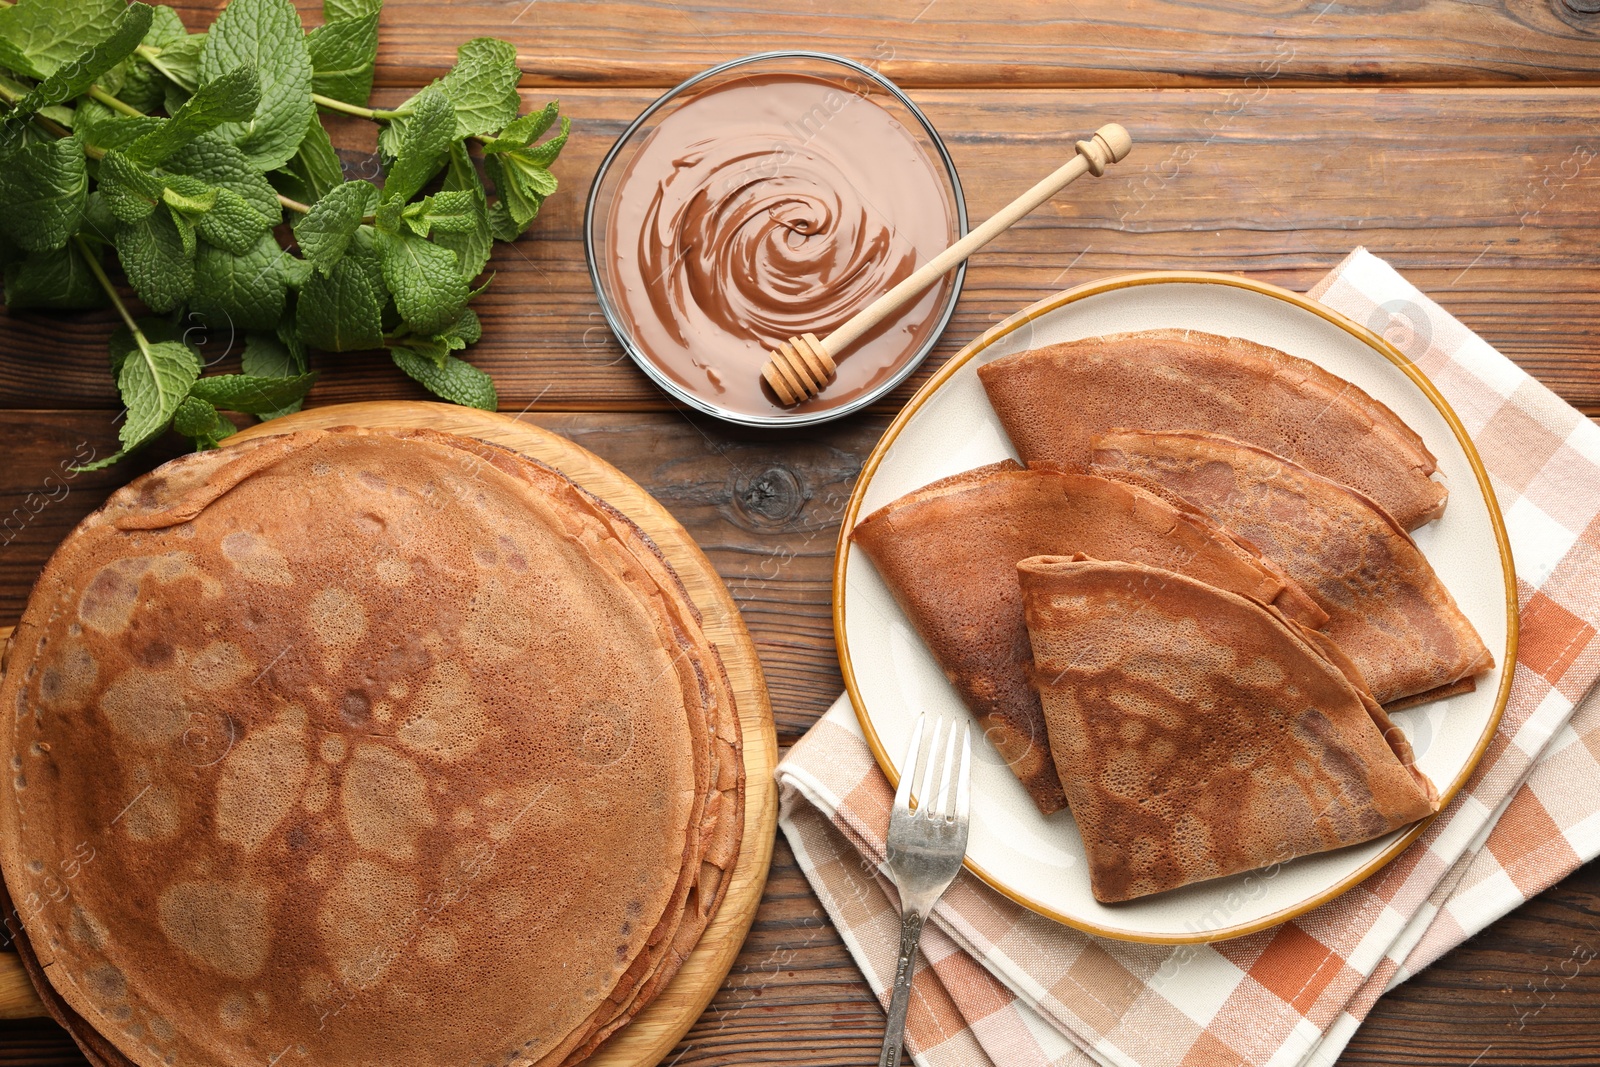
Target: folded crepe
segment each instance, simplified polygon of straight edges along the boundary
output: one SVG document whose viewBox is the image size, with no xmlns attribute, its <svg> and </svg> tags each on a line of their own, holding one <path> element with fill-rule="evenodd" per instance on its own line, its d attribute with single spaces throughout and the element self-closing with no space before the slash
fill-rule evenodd
<svg viewBox="0 0 1600 1067">
<path fill-rule="evenodd" d="M 1393 518 L 1368 497 L 1264 449 L 1209 433 L 1118 431 L 1093 438 L 1093 469 L 1111 476 L 1133 476 L 1173 492 L 1257 548 L 1291 575 L 1330 617 L 1325 630 L 1356 665 L 1376 700 L 1391 707 L 1404 706 L 1475 688 L 1474 677 L 1494 667 L 1494 658 L 1414 542 Z"/>
<path fill-rule="evenodd" d="M 67 537 L 44 571 L 18 627 L 1 691 L 0 748 L 15 777 L 0 806 L 0 864 L 23 931 L 18 945 L 47 1005 L 98 1065 L 253 1067 L 289 1051 L 323 1065 L 576 1064 L 657 995 L 693 947 L 723 898 L 740 839 L 743 778 L 733 693 L 692 601 L 650 540 L 627 519 L 553 470 L 490 444 L 435 432 L 340 429 L 271 437 L 178 459 L 131 483 Z"/>
<path fill-rule="evenodd" d="M 1249 341 L 1184 330 L 1154 330 L 1085 339 L 1003 357 L 977 369 L 990 401 L 1025 463 L 1083 468 L 1090 462 L 1090 437 L 1118 427 L 1216 432 L 1261 446 L 1372 497 L 1409 531 L 1439 516 L 1445 507 L 1447 487 L 1431 478 L 1437 463 L 1418 435 L 1386 407 L 1360 389 L 1309 362 Z"/>
<path fill-rule="evenodd" d="M 1438 797 L 1427 777 L 1414 767 L 1410 746 L 1327 640 L 1261 603 L 1178 573 L 1140 564 L 1081 558 L 1032 557 L 1018 568 L 1051 749 L 1085 846 L 1093 894 L 1104 903 L 1119 902 L 1372 839 L 1436 812 Z"/>
<path fill-rule="evenodd" d="M 1088 475 L 1025 469 L 1011 460 L 943 479 L 894 501 L 865 518 L 851 537 L 869 556 L 949 679 L 1043 813 L 1058 811 L 1067 803 L 1046 745 L 1042 712 L 1026 674 L 1031 658 L 1016 575 L 1016 563 L 1031 555 L 1082 552 L 1171 568 L 1280 607 L 1315 627 L 1327 618 L 1292 581 L 1188 505 L 1121 482 Z"/>
</svg>

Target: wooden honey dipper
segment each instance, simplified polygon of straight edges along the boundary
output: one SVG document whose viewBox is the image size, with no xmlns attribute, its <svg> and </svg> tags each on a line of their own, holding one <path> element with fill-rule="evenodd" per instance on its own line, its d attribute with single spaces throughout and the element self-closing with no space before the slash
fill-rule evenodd
<svg viewBox="0 0 1600 1067">
<path fill-rule="evenodd" d="M 1132 138 L 1122 126 L 1114 123 L 1100 127 L 1089 141 L 1076 142 L 1076 156 L 842 324 L 824 340 L 808 332 L 779 344 L 762 369 L 762 378 L 786 408 L 819 395 L 836 378 L 836 361 L 846 348 L 933 283 L 1084 173 L 1101 176 L 1109 165 L 1125 159 L 1132 146 Z"/>
</svg>

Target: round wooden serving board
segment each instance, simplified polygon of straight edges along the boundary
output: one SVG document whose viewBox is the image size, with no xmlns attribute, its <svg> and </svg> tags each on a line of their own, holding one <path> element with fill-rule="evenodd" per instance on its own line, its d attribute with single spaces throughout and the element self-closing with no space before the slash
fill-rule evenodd
<svg viewBox="0 0 1600 1067">
<path fill-rule="evenodd" d="M 746 783 L 744 826 L 739 854 L 724 901 L 694 950 L 662 993 L 585 1062 L 585 1067 L 653 1067 L 677 1043 L 703 1011 L 726 976 L 752 922 L 767 877 L 775 836 L 778 797 L 773 772 L 777 756 L 776 734 L 765 683 L 754 645 L 732 598 L 709 561 L 682 526 L 647 491 L 602 459 L 560 436 L 506 415 L 439 403 L 387 401 L 321 407 L 266 422 L 238 434 L 223 445 L 267 435 L 340 426 L 379 428 L 427 428 L 476 438 L 501 445 L 549 465 L 622 512 L 652 538 L 682 580 L 724 662 L 737 700 Z M 14 955 L 0 956 L 0 1018 L 45 1015 Z"/>
</svg>

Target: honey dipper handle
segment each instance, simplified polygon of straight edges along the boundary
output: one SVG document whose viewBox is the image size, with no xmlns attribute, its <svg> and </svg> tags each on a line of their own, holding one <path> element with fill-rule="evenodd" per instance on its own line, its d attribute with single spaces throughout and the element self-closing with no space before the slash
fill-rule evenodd
<svg viewBox="0 0 1600 1067">
<path fill-rule="evenodd" d="M 1061 189 L 1085 173 L 1101 176 L 1107 166 L 1125 158 L 1131 148 L 1132 139 L 1124 127 L 1113 123 L 1101 127 L 1090 141 L 1077 141 L 1075 157 L 1055 171 L 885 293 L 821 341 L 828 354 L 834 357 L 946 273 L 1039 206 Z"/>
</svg>

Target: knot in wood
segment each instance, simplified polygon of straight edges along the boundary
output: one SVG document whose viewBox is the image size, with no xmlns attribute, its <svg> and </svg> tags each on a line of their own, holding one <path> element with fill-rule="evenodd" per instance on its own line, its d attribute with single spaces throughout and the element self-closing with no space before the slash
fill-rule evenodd
<svg viewBox="0 0 1600 1067">
<path fill-rule="evenodd" d="M 740 511 L 754 523 L 763 526 L 779 526 L 795 518 L 803 506 L 805 497 L 799 480 L 793 472 L 786 467 L 775 465 L 747 477 L 738 477 L 735 486 L 734 497 Z"/>
</svg>

